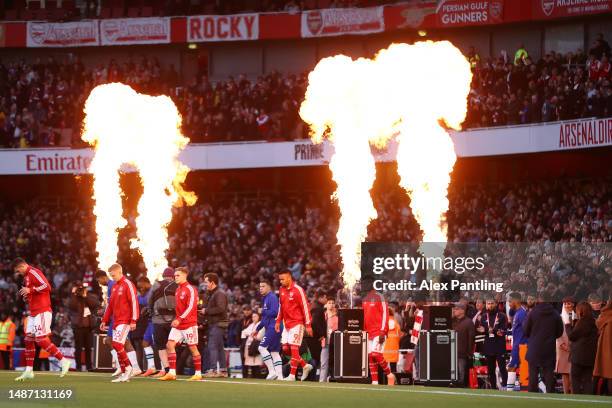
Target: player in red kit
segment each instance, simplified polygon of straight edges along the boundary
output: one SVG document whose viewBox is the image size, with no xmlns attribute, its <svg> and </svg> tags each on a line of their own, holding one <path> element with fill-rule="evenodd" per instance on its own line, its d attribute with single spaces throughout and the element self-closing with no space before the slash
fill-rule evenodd
<svg viewBox="0 0 612 408">
<path fill-rule="evenodd" d="M 61 372 L 60 377 L 64 377 L 70 368 L 70 363 L 50 340 L 48 336 L 51 332 L 50 328 L 52 320 L 52 313 L 50 297 L 51 287 L 44 274 L 39 270 L 29 265 L 22 258 L 18 258 L 13 262 L 14 272 L 24 277 L 24 286 L 19 290 L 19 294 L 23 297 L 29 307 L 30 316 L 24 330 L 25 334 L 25 354 L 26 366 L 25 371 L 14 381 L 23 381 L 34 378 L 33 369 L 33 364 L 35 356 L 35 346 L 39 346 L 60 361 L 61 367 Z"/>
<path fill-rule="evenodd" d="M 121 369 L 121 374 L 111 382 L 124 382 L 129 381 L 133 373 L 133 369 L 124 347 L 128 335 L 130 331 L 136 329 L 136 322 L 139 316 L 139 304 L 137 298 L 135 285 L 124 276 L 121 265 L 117 264 L 113 264 L 109 269 L 109 273 L 111 277 L 115 282 L 112 288 L 111 293 L 106 310 L 104 314 L 100 328 L 102 332 L 107 332 L 107 326 L 111 318 L 113 319 L 112 345 L 117 354 Z"/>
<path fill-rule="evenodd" d="M 193 359 L 195 374 L 188 380 L 193 381 L 197 381 L 202 379 L 201 368 L 201 356 L 198 349 L 198 332 L 197 313 L 198 295 L 196 290 L 187 280 L 189 272 L 186 267 L 180 267 L 175 270 L 174 276 L 177 287 L 175 294 L 176 309 L 175 307 L 176 316 L 171 324 L 172 328 L 169 334 L 166 347 L 169 365 L 169 372 L 159 379 L 163 381 L 176 380 L 176 353 L 175 348 L 176 344 L 185 341 L 190 349 Z"/>
<path fill-rule="evenodd" d="M 372 384 L 378 384 L 378 368 L 380 366 L 387 377 L 388 385 L 395 385 L 396 379 L 383 355 L 385 342 L 389 327 L 389 320 L 388 307 L 384 297 L 373 289 L 371 280 L 362 280 L 362 288 L 368 291 L 364 297 L 362 303 L 364 314 L 364 329 L 368 335 L 368 354 L 370 373 L 372 380 Z"/>
<path fill-rule="evenodd" d="M 290 366 L 290 375 L 283 379 L 289 381 L 295 381 L 295 377 L 298 367 L 302 367 L 302 373 L 301 380 L 304 381 L 314 366 L 306 363 L 302 358 L 299 351 L 304 335 L 304 330 L 310 336 L 312 336 L 311 317 L 308 304 L 304 290 L 293 282 L 293 279 L 290 271 L 286 270 L 279 273 L 279 278 L 281 286 L 279 291 L 280 305 L 278 314 L 276 319 L 275 330 L 280 333 L 280 324 L 283 323 L 283 330 L 281 338 L 282 347 L 284 352 L 291 355 Z"/>
</svg>

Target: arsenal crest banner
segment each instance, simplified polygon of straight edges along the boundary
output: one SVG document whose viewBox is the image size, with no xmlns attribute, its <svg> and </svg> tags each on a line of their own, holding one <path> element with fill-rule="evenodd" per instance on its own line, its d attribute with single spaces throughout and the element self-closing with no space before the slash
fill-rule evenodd
<svg viewBox="0 0 612 408">
<path fill-rule="evenodd" d="M 99 45 L 99 33 L 97 20 L 85 21 L 63 23 L 33 22 L 27 22 L 27 47 L 72 47 L 95 46 Z"/>
<path fill-rule="evenodd" d="M 384 16 L 384 7 L 372 7 L 370 8 L 349 8 L 329 9 L 305 11 L 301 15 L 301 34 L 303 38 L 346 35 L 351 34 L 368 34 L 381 32 L 385 30 Z"/>
<path fill-rule="evenodd" d="M 144 44 L 161 44 L 170 42 L 170 18 L 127 18 L 125 19 L 116 19 L 100 20 L 100 29 L 101 45 L 121 45 Z"/>
<path fill-rule="evenodd" d="M 612 12 L 612 0 L 533 0 L 533 18 L 537 19 L 560 18 Z"/>
</svg>

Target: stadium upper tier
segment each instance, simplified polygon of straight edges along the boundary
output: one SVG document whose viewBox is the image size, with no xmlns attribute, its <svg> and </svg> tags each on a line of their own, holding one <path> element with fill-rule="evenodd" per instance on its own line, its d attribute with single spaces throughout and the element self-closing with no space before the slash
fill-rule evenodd
<svg viewBox="0 0 612 408">
<path fill-rule="evenodd" d="M 96 0 L 90 1 L 76 0 L 6 0 L 4 6 L 4 18 L 8 20 L 15 20 L 19 19 L 28 20 L 36 19 L 40 20 L 70 18 L 90 18 L 94 17 L 105 18 L 167 16 L 206 14 L 231 14 L 261 12 L 295 12 L 303 10 L 334 8 L 343 8 L 366 7 L 397 3 L 399 1 L 351 0 L 234 0 L 229 1 L 211 0 Z"/>
<path fill-rule="evenodd" d="M 80 137 L 84 103 L 92 88 L 99 84 L 118 81 L 128 84 L 142 93 L 171 95 L 183 116 L 183 132 L 194 142 L 244 141 L 259 140 L 275 141 L 307 138 L 307 128 L 297 114 L 307 86 L 307 74 L 286 74 L 274 72 L 254 78 L 245 75 L 231 76 L 226 80 L 213 81 L 204 73 L 196 74 L 191 82 L 183 81 L 173 64 L 164 65 L 154 56 L 131 58 L 122 61 L 113 59 L 101 64 L 86 66 L 76 53 L 63 58 L 39 58 L 30 63 L 24 61 L 0 63 L 0 147 L 83 146 Z M 536 60 L 526 54 L 518 58 L 507 57 L 507 53 L 494 58 L 480 58 L 475 48 L 466 54 L 472 63 L 474 74 L 464 128 L 470 128 L 537 123 L 588 117 L 612 117 L 611 64 L 609 60 L 610 47 L 604 38 L 599 38 L 586 53 L 580 50 L 564 54 L 551 52 Z"/>
</svg>

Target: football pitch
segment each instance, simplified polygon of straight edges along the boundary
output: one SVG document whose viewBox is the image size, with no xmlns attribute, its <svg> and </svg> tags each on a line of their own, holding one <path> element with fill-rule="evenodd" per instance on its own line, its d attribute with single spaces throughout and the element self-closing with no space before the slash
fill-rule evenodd
<svg viewBox="0 0 612 408">
<path fill-rule="evenodd" d="M 0 372 L 1 407 L 28 407 L 39 408 L 43 406 L 99 408 L 114 407 L 118 408 L 159 407 L 169 408 L 202 407 L 324 408 L 393 407 L 397 408 L 411 406 L 420 408 L 469 407 L 484 406 L 496 408 L 509 407 L 531 408 L 600 407 L 612 407 L 612 397 L 547 395 L 516 392 L 504 392 L 411 386 L 401 386 L 391 387 L 353 384 L 288 383 L 276 381 L 229 379 L 216 379 L 199 382 L 187 382 L 185 377 L 173 382 L 163 382 L 147 378 L 134 378 L 128 383 L 110 384 L 110 375 L 95 373 L 72 373 L 62 379 L 55 373 L 39 373 L 34 380 L 26 383 L 17 383 L 12 380 L 19 374 L 15 372 Z M 71 400 L 9 400 L 9 390 L 25 389 L 32 390 L 54 389 L 58 390 L 70 388 L 74 394 Z"/>
</svg>

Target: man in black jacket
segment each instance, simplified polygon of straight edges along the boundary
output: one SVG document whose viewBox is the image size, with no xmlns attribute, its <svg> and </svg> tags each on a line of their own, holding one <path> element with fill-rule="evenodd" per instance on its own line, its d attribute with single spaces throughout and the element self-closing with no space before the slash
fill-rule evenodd
<svg viewBox="0 0 612 408">
<path fill-rule="evenodd" d="M 484 336 L 484 342 L 481 353 L 485 355 L 487 363 L 488 377 L 492 388 L 497 390 L 501 388 L 497 382 L 496 367 L 499 369 L 503 388 L 507 383 L 507 372 L 505 359 L 506 347 L 506 332 L 508 324 L 507 316 L 503 313 L 499 311 L 498 304 L 494 298 L 491 297 L 486 300 L 486 310 L 480 316 L 476 318 L 476 332 Z"/>
<path fill-rule="evenodd" d="M 175 293 L 178 286 L 174 280 L 174 269 L 169 267 L 164 270 L 162 276 L 162 280 L 155 283 L 152 288 L 152 294 L 149 299 L 148 308 L 152 315 L 154 345 L 158 352 L 162 369 L 152 378 L 158 378 L 164 376 L 169 366 L 167 352 L 165 347 L 171 330 L 171 323 L 175 317 Z"/>
<path fill-rule="evenodd" d="M 468 387 L 468 372 L 472 362 L 474 350 L 475 328 L 472 319 L 466 316 L 466 312 L 467 306 L 462 303 L 457 303 L 453 310 L 454 317 L 453 322 L 453 328 L 457 333 L 457 339 L 458 381 L 459 386 L 464 387 Z"/>
<path fill-rule="evenodd" d="M 311 353 L 312 358 L 320 365 L 321 361 L 321 355 L 322 345 L 326 337 L 327 331 L 327 323 L 325 317 L 325 306 L 327 302 L 327 297 L 325 293 L 322 289 L 318 289 L 315 293 L 315 297 L 311 311 L 313 336 L 311 337 L 305 337 L 305 341 Z"/>
<path fill-rule="evenodd" d="M 92 370 L 92 365 L 91 357 L 92 351 L 92 341 L 93 337 L 92 332 L 93 328 L 97 326 L 94 320 L 94 316 L 100 304 L 96 296 L 87 292 L 87 288 L 83 286 L 80 282 L 77 282 L 71 291 L 71 296 L 69 302 L 70 315 L 75 341 L 75 350 L 74 354 L 77 371 L 81 371 L 82 363 L 81 359 L 83 351 L 85 354 L 85 362 L 87 370 Z"/>
<path fill-rule="evenodd" d="M 207 290 L 200 313 L 204 315 L 208 328 L 208 346 L 211 369 L 204 376 L 209 378 L 212 377 L 227 377 L 227 367 L 224 348 L 224 338 L 229 324 L 228 319 L 228 299 L 226 294 L 218 287 L 219 283 L 219 277 L 214 273 L 207 273 L 204 278 L 204 282 L 207 286 Z"/>
<path fill-rule="evenodd" d="M 524 334 L 528 339 L 528 350 L 526 355 L 526 359 L 529 364 L 529 379 L 528 392 L 538 392 L 539 374 L 541 369 L 547 393 L 554 393 L 554 370 L 556 359 L 556 339 L 562 336 L 563 332 L 563 325 L 562 320 L 559 314 L 550 303 L 544 303 L 541 299 L 529 313 L 523 325 Z"/>
</svg>

